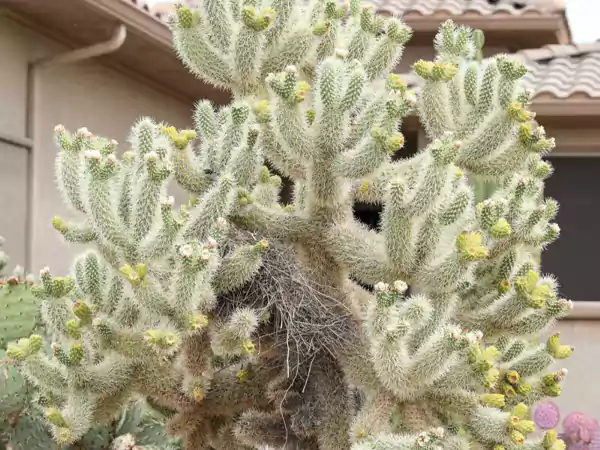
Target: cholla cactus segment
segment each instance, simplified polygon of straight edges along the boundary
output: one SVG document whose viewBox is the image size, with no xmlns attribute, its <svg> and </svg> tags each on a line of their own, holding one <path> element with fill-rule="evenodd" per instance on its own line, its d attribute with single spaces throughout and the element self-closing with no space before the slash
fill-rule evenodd
<svg viewBox="0 0 600 450">
<path fill-rule="evenodd" d="M 552 170 L 540 159 L 554 144 L 533 121 L 529 94 L 519 88 L 524 66 L 503 56 L 480 62 L 483 33 L 445 22 L 435 40 L 436 58 L 414 65 L 424 83 L 417 97 L 393 70 L 412 32 L 398 17 L 381 17 L 359 2 L 274 0 L 269 2 L 205 0 L 196 9 L 180 6 L 171 21 L 176 51 L 195 76 L 234 93 L 233 104 L 216 109 L 206 100 L 195 105 L 195 130 L 179 130 L 144 117 L 132 127 L 130 151 L 117 158 L 114 143 L 83 130 L 72 135 L 60 126 L 56 131 L 60 151 L 57 177 L 66 201 L 85 216 L 78 226 L 56 219 L 53 224 L 67 239 L 87 242 L 93 250 L 75 261 L 73 277 L 57 278 L 44 269 L 36 295 L 42 299 L 42 316 L 57 341 L 53 360 L 36 353 L 37 337 L 10 347 L 15 361 L 38 386 L 60 399 L 50 421 L 53 434 L 62 443 L 76 442 L 96 421 L 107 420 L 125 400 L 139 395 L 171 413 L 167 430 L 184 438 L 187 449 L 280 447 L 331 450 L 394 448 L 513 448 L 524 443 L 534 429 L 527 409 L 544 397 L 560 395 L 565 370 L 551 371 L 550 365 L 573 351 L 553 336 L 546 345 L 528 346 L 529 339 L 568 313 L 571 303 L 558 297 L 557 282 L 539 273 L 536 254 L 558 237 L 555 201 L 543 201 L 543 183 Z M 432 143 L 411 159 L 392 161 L 392 154 L 404 145 L 399 124 L 416 111 Z M 383 205 L 381 227 L 372 231 L 359 224 L 351 213 L 354 200 Z M 492 180 L 498 187 L 490 198 L 476 206 L 470 180 L 475 177 Z M 177 209 L 167 194 L 172 180 L 189 192 L 191 200 Z M 280 204 L 281 178 L 274 169 L 293 183 L 292 204 Z M 372 293 L 352 280 L 375 287 Z"/>
</svg>

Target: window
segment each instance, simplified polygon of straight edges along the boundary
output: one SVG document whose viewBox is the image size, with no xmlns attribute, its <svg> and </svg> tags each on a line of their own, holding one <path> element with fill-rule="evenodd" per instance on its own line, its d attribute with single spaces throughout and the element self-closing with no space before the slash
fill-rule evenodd
<svg viewBox="0 0 600 450">
<path fill-rule="evenodd" d="M 283 175 L 268 162 L 264 162 L 270 171 L 272 175 L 276 175 L 280 177 L 282 181 L 282 185 L 281 189 L 279 193 L 279 200 L 282 204 L 287 205 L 291 204 L 293 200 L 293 181 Z"/>
<path fill-rule="evenodd" d="M 600 266 L 598 262 L 600 255 L 600 158 L 553 158 L 551 161 L 557 171 L 546 181 L 545 196 L 554 198 L 561 204 L 556 221 L 561 228 L 561 237 L 542 254 L 542 268 L 544 272 L 556 274 L 561 285 L 561 295 L 575 301 L 600 301 Z"/>
</svg>

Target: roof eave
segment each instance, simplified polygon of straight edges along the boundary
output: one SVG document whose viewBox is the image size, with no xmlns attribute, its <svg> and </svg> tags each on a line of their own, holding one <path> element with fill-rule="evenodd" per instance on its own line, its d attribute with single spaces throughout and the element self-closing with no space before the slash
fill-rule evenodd
<svg viewBox="0 0 600 450">
<path fill-rule="evenodd" d="M 564 12 L 548 13 L 539 13 L 535 12 L 518 15 L 502 12 L 486 15 L 470 12 L 460 15 L 454 15 L 444 11 L 440 11 L 432 15 L 423 15 L 412 11 L 403 15 L 403 19 L 413 30 L 415 34 L 428 34 L 437 32 L 442 22 L 449 19 L 457 23 L 480 29 L 485 32 L 502 34 L 509 33 L 513 39 L 518 35 L 522 34 L 531 38 L 532 31 L 554 34 L 553 42 L 549 42 L 544 34 L 544 41 L 539 45 L 556 44 L 566 44 L 570 42 L 570 32 Z M 136 27 L 145 33 L 149 39 L 153 39 L 160 45 L 172 48 L 170 32 L 164 23 L 150 14 L 146 14 L 133 4 L 128 2 L 109 0 L 81 0 L 92 5 L 115 17 L 119 17 L 129 25 Z M 387 14 L 384 10 L 381 14 Z"/>
<path fill-rule="evenodd" d="M 7 10 L 9 16 L 26 27 L 63 45 L 68 49 L 86 47 L 105 40 L 120 25 L 125 25 L 127 29 L 127 37 L 123 45 L 115 52 L 98 58 L 99 62 L 172 97 L 187 103 L 207 98 L 218 104 L 230 102 L 230 94 L 203 83 L 187 70 L 174 53 L 170 31 L 165 23 L 131 3 L 120 0 L 53 0 L 49 2 L 34 0 L 5 0 L 0 11 Z"/>
<path fill-rule="evenodd" d="M 20 14 L 31 17 L 37 24 L 36 30 L 47 29 L 60 37 L 67 46 L 86 45 L 107 38 L 100 35 L 120 24 L 126 25 L 129 31 L 126 43 L 117 53 L 101 58 L 107 64 L 125 69 L 129 74 L 137 74 L 144 79 L 182 99 L 193 100 L 209 98 L 219 103 L 228 102 L 229 94 L 212 88 L 195 79 L 174 55 L 170 31 L 164 22 L 129 1 L 117 0 L 54 0 L 50 3 L 37 0 L 5 0 L 5 4 Z M 414 40 L 430 45 L 432 36 L 444 20 L 451 19 L 458 23 L 481 29 L 486 33 L 486 40 L 491 46 L 494 41 L 525 48 L 524 43 L 530 43 L 529 48 L 536 46 L 532 39 L 545 39 L 540 45 L 549 43 L 549 35 L 557 44 L 568 38 L 568 30 L 563 14 L 526 13 L 518 15 L 507 13 L 496 13 L 487 15 L 471 12 L 458 16 L 445 12 L 438 12 L 432 15 L 409 13 L 405 15 L 405 20 L 414 30 Z M 78 27 L 64 17 L 67 10 L 71 16 L 76 10 L 81 21 Z"/>
<path fill-rule="evenodd" d="M 431 35 L 438 31 L 441 22 L 449 19 L 458 24 L 480 29 L 486 33 L 486 42 L 493 45 L 502 44 L 515 47 L 512 51 L 516 51 L 523 48 L 532 47 L 539 47 L 550 44 L 568 44 L 571 40 L 569 27 L 565 16 L 563 12 L 547 13 L 526 13 L 518 15 L 502 12 L 487 15 L 471 12 L 459 15 L 454 15 L 444 11 L 441 11 L 431 15 L 423 15 L 412 11 L 403 16 L 403 20 L 413 29 L 414 35 L 413 39 L 421 41 L 431 40 Z"/>
<path fill-rule="evenodd" d="M 557 14 L 530 14 L 516 15 L 505 13 L 499 13 L 488 15 L 467 12 L 461 15 L 453 15 L 442 12 L 431 15 L 424 15 L 410 12 L 403 16 L 403 20 L 416 32 L 437 30 L 441 22 L 448 19 L 452 20 L 457 23 L 466 25 L 486 31 L 524 31 L 547 30 L 557 30 L 565 19 Z"/>
<path fill-rule="evenodd" d="M 144 14 L 144 12 L 131 3 L 127 3 L 122 1 L 108 0 L 80 0 L 109 16 L 119 18 L 126 26 L 134 28 L 147 39 L 152 41 L 158 46 L 164 49 L 172 50 L 172 38 L 171 33 L 166 24 L 149 14 Z"/>
<path fill-rule="evenodd" d="M 532 104 L 532 109 L 538 117 L 547 118 L 570 118 L 573 120 L 585 120 L 592 117 L 595 121 L 600 120 L 600 98 L 592 98 L 584 94 L 575 94 L 564 98 L 560 98 L 550 94 L 542 93 L 535 97 Z"/>
</svg>

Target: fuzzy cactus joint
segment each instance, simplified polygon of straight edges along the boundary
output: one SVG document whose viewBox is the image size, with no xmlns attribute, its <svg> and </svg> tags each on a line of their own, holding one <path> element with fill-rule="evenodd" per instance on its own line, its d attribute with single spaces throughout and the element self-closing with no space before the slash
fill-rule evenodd
<svg viewBox="0 0 600 450">
<path fill-rule="evenodd" d="M 542 158 L 555 146 L 530 109 L 532 93 L 520 87 L 526 67 L 504 55 L 482 60 L 483 33 L 448 22 L 442 24 L 434 42 L 436 59 L 413 64 L 421 82 L 415 94 L 394 70 L 412 33 L 399 17 L 382 17 L 358 0 L 203 0 L 197 8 L 179 7 L 170 22 L 175 49 L 182 62 L 201 80 L 232 93 L 232 103 L 218 107 L 203 99 L 194 106 L 194 130 L 180 130 L 144 117 L 132 126 L 128 148 L 84 129 L 71 132 L 57 125 L 56 181 L 64 200 L 81 220 L 54 217 L 52 224 L 66 241 L 90 247 L 75 259 L 69 276 L 61 277 L 44 268 L 31 291 L 40 304 L 41 330 L 8 345 L 6 360 L 20 371 L 36 392 L 35 402 L 56 445 L 75 445 L 98 424 L 110 423 L 129 405 L 142 400 L 163 420 L 165 433 L 178 438 L 183 449 L 429 450 L 565 450 L 554 429 L 536 438 L 533 408 L 542 398 L 559 396 L 566 370 L 554 365 L 573 351 L 555 333 L 544 344 L 532 344 L 532 337 L 549 330 L 573 305 L 559 296 L 557 280 L 540 273 L 538 253 L 558 238 L 557 201 L 543 196 L 544 180 L 552 174 L 552 166 Z M 417 115 L 430 142 L 410 159 L 391 159 L 405 142 L 399 128 L 409 115 Z M 367 228 L 352 216 L 355 201 L 383 207 L 378 229 Z M 471 181 L 476 177 L 495 183 L 495 192 L 478 204 Z M 190 195 L 177 203 L 168 190 L 176 183 Z M 291 201 L 283 203 L 280 194 L 284 182 L 292 183 Z M 168 448 L 137 443 L 132 433 L 129 448 Z"/>
</svg>

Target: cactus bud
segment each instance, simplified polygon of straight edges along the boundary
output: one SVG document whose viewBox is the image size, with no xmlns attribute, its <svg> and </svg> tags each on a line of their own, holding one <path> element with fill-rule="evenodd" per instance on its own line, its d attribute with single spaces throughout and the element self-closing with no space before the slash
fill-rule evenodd
<svg viewBox="0 0 600 450">
<path fill-rule="evenodd" d="M 55 408 L 49 408 L 44 411 L 45 418 L 48 422 L 57 427 L 62 428 L 66 428 L 68 425 L 60 412 Z"/>
<path fill-rule="evenodd" d="M 517 430 L 513 430 L 509 433 L 509 437 L 512 442 L 517 445 L 523 445 L 525 441 L 525 438 L 521 432 Z"/>
<path fill-rule="evenodd" d="M 488 406 L 500 408 L 504 407 L 505 403 L 505 396 L 501 394 L 495 394 L 488 393 L 481 395 L 480 400 L 484 406 Z"/>
<path fill-rule="evenodd" d="M 512 234 L 512 227 L 505 218 L 501 218 L 493 225 L 490 231 L 491 235 L 496 238 L 501 238 L 509 236 Z"/>
<path fill-rule="evenodd" d="M 474 261 L 487 258 L 488 254 L 488 250 L 483 245 L 483 237 L 481 233 L 471 232 L 462 232 L 456 240 L 458 251 L 459 249 L 461 255 L 465 260 Z"/>
<path fill-rule="evenodd" d="M 240 348 L 243 356 L 250 356 L 254 354 L 255 352 L 255 346 L 253 342 L 249 339 L 247 339 L 242 342 Z"/>
</svg>

